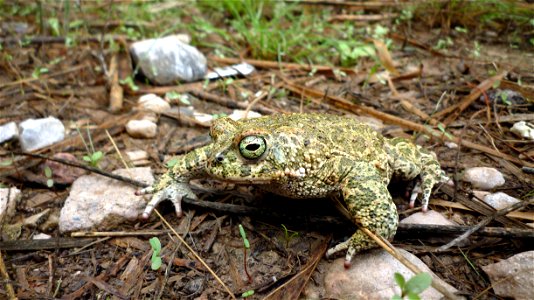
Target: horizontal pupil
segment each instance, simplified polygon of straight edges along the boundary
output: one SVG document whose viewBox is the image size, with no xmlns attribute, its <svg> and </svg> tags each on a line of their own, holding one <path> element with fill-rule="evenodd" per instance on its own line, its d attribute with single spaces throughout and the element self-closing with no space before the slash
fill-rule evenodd
<svg viewBox="0 0 534 300">
<path fill-rule="evenodd" d="M 250 151 L 254 151 L 260 148 L 259 144 L 250 144 L 245 147 L 246 149 L 246 150 Z"/>
</svg>

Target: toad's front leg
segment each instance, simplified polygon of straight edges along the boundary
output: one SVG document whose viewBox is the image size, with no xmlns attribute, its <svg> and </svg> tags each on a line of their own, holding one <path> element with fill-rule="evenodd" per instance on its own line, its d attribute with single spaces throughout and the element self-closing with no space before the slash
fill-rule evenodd
<svg viewBox="0 0 534 300">
<path fill-rule="evenodd" d="M 137 195 L 148 194 L 154 194 L 144 210 L 142 217 L 146 219 L 160 202 L 167 199 L 171 201 L 174 205 L 177 216 L 181 216 L 182 212 L 181 207 L 181 201 L 183 197 L 194 199 L 198 199 L 189 186 L 189 180 L 201 177 L 206 174 L 205 169 L 211 150 L 211 146 L 209 145 L 204 147 L 200 148 L 181 156 L 175 158 L 176 162 L 173 167 L 160 177 L 160 179 L 151 186 L 140 190 L 136 192 Z"/>
<path fill-rule="evenodd" d="M 366 163 L 357 163 L 352 172 L 345 178 L 342 189 L 343 198 L 352 217 L 354 222 L 387 239 L 393 237 L 396 231 L 398 224 L 398 216 L 396 207 L 387 188 L 386 182 L 376 168 Z M 350 267 L 351 261 L 354 255 L 358 252 L 378 246 L 369 236 L 359 229 L 349 239 L 326 251 L 328 256 L 340 251 L 346 250 L 345 265 L 346 268 Z"/>
</svg>

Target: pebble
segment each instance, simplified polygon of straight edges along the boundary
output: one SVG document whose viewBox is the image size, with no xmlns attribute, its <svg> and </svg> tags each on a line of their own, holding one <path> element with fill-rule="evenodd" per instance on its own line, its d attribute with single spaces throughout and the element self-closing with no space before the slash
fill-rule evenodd
<svg viewBox="0 0 534 300">
<path fill-rule="evenodd" d="M 503 185 L 505 182 L 504 176 L 498 170 L 494 168 L 482 167 L 475 167 L 466 170 L 464 175 L 463 180 L 471 183 L 474 188 L 485 190 L 489 190 Z"/>
<path fill-rule="evenodd" d="M 139 107 L 145 110 L 148 110 L 160 114 L 169 111 L 171 107 L 169 103 L 160 97 L 154 94 L 148 94 L 141 96 L 138 100 Z"/>
<path fill-rule="evenodd" d="M 131 185 L 109 178 L 95 174 L 81 176 L 73 184 L 70 192 L 60 213 L 59 222 L 59 230 L 64 233 L 79 230 L 89 230 L 93 229 L 108 230 L 117 225 L 129 221 L 136 221 L 145 208 L 149 196 L 137 196 L 134 194 L 137 188 Z M 140 168 L 120 169 L 113 172 L 113 173 L 151 184 L 155 180 L 149 167 Z"/>
<path fill-rule="evenodd" d="M 37 233 L 39 234 L 35 234 L 32 239 L 35 240 L 41 240 L 50 239 L 53 237 L 49 235 L 44 233 Z"/>
<path fill-rule="evenodd" d="M 514 124 L 510 131 L 514 133 L 520 137 L 527 139 L 534 140 L 534 125 L 530 123 L 526 123 L 525 121 L 521 121 Z"/>
<path fill-rule="evenodd" d="M 487 274 L 491 282 L 491 286 L 497 296 L 520 300 L 534 299 L 534 282 L 533 278 L 534 270 L 534 251 L 527 251 L 515 255 L 509 258 L 493 264 L 482 266 L 483 271 Z"/>
<path fill-rule="evenodd" d="M 142 73 L 152 82 L 160 85 L 166 85 L 175 84 L 179 81 L 191 82 L 203 79 L 207 70 L 207 61 L 204 55 L 194 47 L 185 43 L 177 36 L 172 35 L 163 38 L 149 39 L 133 43 L 129 49 L 134 61 L 138 66 Z"/>
<path fill-rule="evenodd" d="M 516 203 L 521 202 L 521 201 L 502 192 L 486 195 L 483 199 L 483 201 L 497 210 L 500 210 L 505 208 Z"/>
<path fill-rule="evenodd" d="M 43 148 L 63 140 L 65 135 L 65 128 L 61 121 L 53 117 L 47 117 L 49 118 L 35 119 L 29 119 L 24 121 L 19 124 L 20 138 L 20 143 L 23 150 L 24 151 L 28 152 Z"/>
<path fill-rule="evenodd" d="M 238 109 L 234 110 L 233 111 L 228 117 L 234 120 L 248 119 L 257 118 L 263 116 L 259 113 L 254 111 L 248 111 L 247 114 L 245 110 L 236 110 Z"/>
<path fill-rule="evenodd" d="M 446 218 L 442 214 L 432 210 L 425 212 L 418 212 L 413 214 L 407 217 L 400 221 L 400 223 L 407 224 L 418 224 L 441 225 L 457 225 L 456 223 Z"/>
<path fill-rule="evenodd" d="M 135 150 L 133 151 L 125 151 L 126 155 L 135 167 L 136 166 L 146 165 L 150 163 L 148 159 L 148 154 L 146 151 L 142 150 Z"/>
<path fill-rule="evenodd" d="M 17 203 L 20 199 L 21 191 L 15 187 L 10 188 L 0 188 L 0 226 L 7 223 L 9 218 L 14 215 Z"/>
<path fill-rule="evenodd" d="M 10 122 L 0 126 L 0 143 L 3 143 L 10 140 L 15 139 L 13 138 L 18 138 L 19 134 L 18 128 L 15 122 Z"/>
<path fill-rule="evenodd" d="M 135 138 L 154 138 L 157 133 L 157 124 L 149 120 L 130 120 L 126 125 L 126 130 L 129 135 Z"/>
</svg>

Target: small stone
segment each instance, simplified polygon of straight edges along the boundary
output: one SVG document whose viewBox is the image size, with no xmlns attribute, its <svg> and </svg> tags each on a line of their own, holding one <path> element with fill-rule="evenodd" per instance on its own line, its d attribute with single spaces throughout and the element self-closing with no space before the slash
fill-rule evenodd
<svg viewBox="0 0 534 300">
<path fill-rule="evenodd" d="M 207 61 L 204 55 L 194 47 L 183 42 L 175 36 L 168 36 L 163 38 L 149 39 L 133 43 L 130 48 L 130 52 L 135 62 L 146 77 L 153 82 L 160 85 L 165 85 L 174 84 L 179 81 L 189 82 L 199 80 L 205 76 L 207 69 Z"/>
<path fill-rule="evenodd" d="M 69 232 L 77 230 L 87 230 L 94 229 L 109 230 L 113 226 L 129 221 L 133 221 L 137 219 L 143 211 L 146 205 L 148 197 L 135 195 L 136 187 L 100 175 L 93 174 L 80 177 L 73 184 L 69 195 L 61 211 L 59 221 L 59 226 L 60 232 Z M 115 174 L 128 177 L 151 185 L 154 180 L 150 168 L 140 168 L 120 169 L 113 172 Z"/>
<path fill-rule="evenodd" d="M 466 170 L 464 175 L 463 180 L 469 182 L 476 188 L 484 190 L 489 190 L 501 186 L 506 182 L 502 174 L 497 169 L 485 167 L 475 167 Z"/>
<path fill-rule="evenodd" d="M 240 63 L 242 64 L 233 65 L 220 68 L 215 68 L 213 71 L 206 74 L 205 78 L 212 80 L 232 76 L 247 76 L 255 71 L 255 67 L 247 63 Z"/>
<path fill-rule="evenodd" d="M 17 203 L 20 199 L 21 191 L 14 187 L 12 188 L 0 188 L 0 226 L 7 223 L 9 218 L 14 215 Z"/>
<path fill-rule="evenodd" d="M 450 149 L 454 149 L 458 148 L 458 144 L 455 144 L 457 143 L 447 141 L 447 142 L 444 143 L 446 147 L 448 147 Z"/>
<path fill-rule="evenodd" d="M 432 210 L 425 212 L 419 212 L 415 213 L 400 221 L 400 223 L 405 224 L 419 224 L 442 225 L 457 225 L 457 224 L 446 218 L 441 214 Z"/>
<path fill-rule="evenodd" d="M 167 112 L 169 111 L 171 107 L 169 103 L 160 97 L 154 94 L 147 94 L 142 96 L 141 96 L 138 101 L 140 108 L 151 111 L 157 113 L 162 113 Z"/>
<path fill-rule="evenodd" d="M 125 152 L 128 158 L 132 163 L 135 166 L 139 166 L 146 165 L 150 163 L 148 159 L 148 154 L 146 151 L 140 150 L 136 150 L 134 151 L 127 151 Z"/>
<path fill-rule="evenodd" d="M 126 125 L 126 130 L 129 135 L 135 138 L 152 138 L 156 136 L 157 132 L 157 126 L 154 122 L 147 120 L 130 120 Z"/>
<path fill-rule="evenodd" d="M 337 259 L 333 261 L 328 262 L 324 279 L 325 293 L 324 298 L 335 299 L 391 299 L 394 294 L 400 294 L 400 290 L 394 279 L 394 273 L 397 272 L 403 275 L 407 280 L 415 275 L 395 258 L 382 249 L 377 249 L 361 253 L 354 257 L 351 268 L 347 269 L 344 268 L 344 258 Z M 432 272 L 419 258 L 403 249 L 399 249 L 403 256 L 413 263 L 424 272 L 428 273 L 435 278 L 435 276 Z M 430 287 L 420 294 L 421 299 L 441 299 L 442 295 L 433 288 Z M 451 286 L 445 283 L 445 287 L 452 292 L 457 291 Z"/>
<path fill-rule="evenodd" d="M 483 201 L 497 210 L 500 210 L 505 208 L 516 203 L 521 202 L 521 201 L 502 192 L 486 195 L 483 199 Z"/>
<path fill-rule="evenodd" d="M 534 270 L 534 251 L 530 251 L 526 252 L 520 253 L 494 264 L 481 267 L 488 276 L 492 284 L 491 285 L 496 295 L 503 297 L 509 297 L 518 300 L 527 300 L 534 299 L 534 282 L 533 278 Z"/>
<path fill-rule="evenodd" d="M 19 124 L 20 137 L 20 141 L 23 151 L 29 152 L 49 146 L 64 139 L 65 129 L 61 121 L 53 117 L 47 117 L 49 118 L 35 119 L 29 119 Z"/>
<path fill-rule="evenodd" d="M 15 122 L 10 122 L 0 126 L 0 143 L 3 143 L 10 140 L 18 137 L 19 133 L 18 128 Z"/>
<path fill-rule="evenodd" d="M 514 124 L 510 131 L 514 133 L 520 137 L 527 139 L 534 140 L 534 125 L 530 123 L 526 123 L 525 121 L 521 121 Z"/>
<path fill-rule="evenodd" d="M 34 235 L 32 239 L 35 240 L 43 240 L 49 239 L 53 238 L 49 235 L 44 233 L 39 233 L 35 235 Z"/>
<path fill-rule="evenodd" d="M 235 109 L 228 117 L 235 121 L 243 119 L 248 119 L 257 118 L 262 116 L 261 114 L 254 111 L 248 111 L 246 115 L 245 112 L 247 111 L 243 110 L 239 110 Z"/>
</svg>

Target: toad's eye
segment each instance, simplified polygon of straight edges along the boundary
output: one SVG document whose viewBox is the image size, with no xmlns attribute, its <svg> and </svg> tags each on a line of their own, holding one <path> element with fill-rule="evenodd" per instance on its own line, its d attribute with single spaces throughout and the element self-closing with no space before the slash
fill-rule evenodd
<svg viewBox="0 0 534 300">
<path fill-rule="evenodd" d="M 244 158 L 249 159 L 256 159 L 262 156 L 262 155 L 266 150 L 266 142 L 264 138 L 260 136 L 245 136 L 239 143 L 239 149 L 240 153 Z"/>
</svg>

